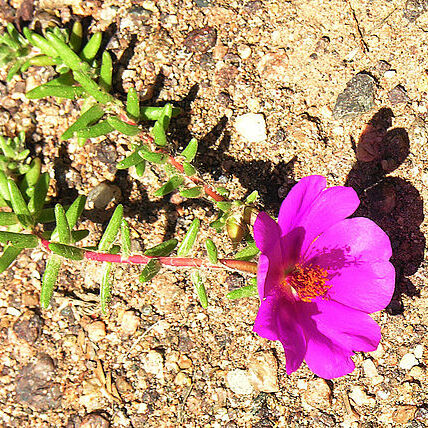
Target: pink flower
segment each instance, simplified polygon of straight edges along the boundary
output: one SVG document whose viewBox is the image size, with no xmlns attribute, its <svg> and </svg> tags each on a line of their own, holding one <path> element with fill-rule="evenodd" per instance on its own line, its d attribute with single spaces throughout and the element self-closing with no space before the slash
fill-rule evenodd
<svg viewBox="0 0 428 428">
<path fill-rule="evenodd" d="M 375 223 L 366 218 L 348 218 L 357 208 L 360 202 L 356 193 L 352 188 L 338 186 L 326 189 L 326 179 L 321 176 L 304 177 L 290 192 L 280 207 L 278 223 L 263 212 L 258 215 L 254 227 L 255 241 L 261 252 L 258 267 L 258 290 L 261 302 L 254 326 L 254 331 L 264 338 L 281 341 L 285 351 L 287 373 L 291 374 L 298 369 L 304 360 L 312 371 L 319 376 L 328 379 L 339 377 L 352 372 L 355 367 L 350 357 L 355 351 L 368 352 L 376 350 L 381 337 L 380 328 L 368 314 L 386 308 L 394 292 L 395 274 L 394 268 L 389 261 L 392 253 L 389 238 Z"/>
</svg>

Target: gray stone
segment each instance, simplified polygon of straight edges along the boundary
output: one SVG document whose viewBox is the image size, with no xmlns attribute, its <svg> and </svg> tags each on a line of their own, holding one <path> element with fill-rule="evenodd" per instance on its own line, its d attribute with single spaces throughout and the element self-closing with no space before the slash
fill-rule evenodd
<svg viewBox="0 0 428 428">
<path fill-rule="evenodd" d="M 388 97 L 392 106 L 402 103 L 405 103 L 409 101 L 409 97 L 408 97 L 405 89 L 400 85 L 398 85 L 390 91 L 388 93 Z"/>
<path fill-rule="evenodd" d="M 86 206 L 89 209 L 102 209 L 106 207 L 111 202 L 119 202 L 121 198 L 121 191 L 119 187 L 115 185 L 109 184 L 103 181 L 89 192 L 87 201 Z"/>
<path fill-rule="evenodd" d="M 210 27 L 203 27 L 205 28 L 197 29 L 189 33 L 184 42 L 185 47 L 192 52 L 197 52 L 204 53 L 211 49 L 211 48 L 215 46 L 217 38 L 217 32 L 214 28 Z"/>
<path fill-rule="evenodd" d="M 375 81 L 372 77 L 367 74 L 361 73 L 353 77 L 347 84 L 345 89 L 338 97 L 333 112 L 334 119 L 341 119 L 347 117 L 355 117 L 370 110 L 374 107 Z"/>
<path fill-rule="evenodd" d="M 404 12 L 404 17 L 410 21 L 410 22 L 414 22 L 420 16 L 428 10 L 428 1 L 426 0 L 407 0 L 405 5 Z"/>
</svg>

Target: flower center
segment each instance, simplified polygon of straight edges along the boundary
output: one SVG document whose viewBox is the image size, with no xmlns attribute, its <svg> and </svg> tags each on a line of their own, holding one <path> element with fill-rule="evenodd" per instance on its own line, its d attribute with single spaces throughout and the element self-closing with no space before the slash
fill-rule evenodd
<svg viewBox="0 0 428 428">
<path fill-rule="evenodd" d="M 327 298 L 326 293 L 331 287 L 331 285 L 327 284 L 328 274 L 326 270 L 319 266 L 307 265 L 309 266 L 296 265 L 293 271 L 288 276 L 286 280 L 287 284 L 292 287 L 292 288 L 301 300 L 305 302 L 310 302 L 315 298 L 319 296 L 323 297 L 325 299 Z"/>
</svg>

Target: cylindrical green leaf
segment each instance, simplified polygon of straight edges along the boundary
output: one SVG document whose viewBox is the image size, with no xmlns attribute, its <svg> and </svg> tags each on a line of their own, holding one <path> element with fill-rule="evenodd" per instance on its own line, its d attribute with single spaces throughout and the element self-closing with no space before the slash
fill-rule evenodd
<svg viewBox="0 0 428 428">
<path fill-rule="evenodd" d="M 38 238 L 31 234 L 16 233 L 14 232 L 0 231 L 0 242 L 6 244 L 10 244 L 22 248 L 34 248 L 38 246 Z"/>
<path fill-rule="evenodd" d="M 112 77 L 113 67 L 111 55 L 106 51 L 104 51 L 102 55 L 102 61 L 100 70 L 99 85 L 107 92 L 109 92 L 111 88 L 112 84 Z"/>
<path fill-rule="evenodd" d="M 17 257 L 19 255 L 23 248 L 22 247 L 12 246 L 7 246 L 4 251 L 0 258 L 0 273 L 4 272 L 13 262 Z"/>
<path fill-rule="evenodd" d="M 224 212 L 228 212 L 231 210 L 232 206 L 232 202 L 224 201 L 217 201 L 216 204 L 219 209 Z"/>
<path fill-rule="evenodd" d="M 0 172 L 0 194 L 2 198 L 6 201 L 10 201 L 10 195 L 9 191 L 8 182 L 7 178 L 5 174 L 1 169 Z"/>
<path fill-rule="evenodd" d="M 86 128 L 91 124 L 96 122 L 104 116 L 104 111 L 98 103 L 90 108 L 79 117 L 62 135 L 61 138 L 62 140 L 66 140 L 73 137 L 74 133 L 82 129 Z"/>
<path fill-rule="evenodd" d="M 33 221 L 32 217 L 29 211 L 26 203 L 21 192 L 16 184 L 12 179 L 8 179 L 8 185 L 11 201 L 12 207 L 14 212 L 17 216 L 19 220 L 24 227 L 28 227 L 32 225 Z"/>
<path fill-rule="evenodd" d="M 108 118 L 107 116 L 107 121 L 113 128 L 126 135 L 130 136 L 134 136 L 140 133 L 141 131 L 139 127 L 137 126 L 128 124 L 119 119 L 118 117 L 114 116 L 109 116 Z"/>
<path fill-rule="evenodd" d="M 175 190 L 184 183 L 184 178 L 181 176 L 174 176 L 169 179 L 167 183 L 166 183 L 161 187 L 153 194 L 156 196 L 164 196 L 170 193 Z"/>
<path fill-rule="evenodd" d="M 15 154 L 15 150 L 11 147 L 10 142 L 11 141 L 10 139 L 6 139 L 2 136 L 0 134 L 0 147 L 5 156 L 10 158 L 14 158 L 16 153 Z"/>
<path fill-rule="evenodd" d="M 53 253 L 70 260 L 78 261 L 83 260 L 85 251 L 81 248 L 69 245 L 58 243 L 50 243 L 49 248 Z"/>
<path fill-rule="evenodd" d="M 160 270 L 161 269 L 161 265 L 158 260 L 154 259 L 151 259 L 147 264 L 140 275 L 139 279 L 141 283 L 147 282 L 151 280 Z"/>
<path fill-rule="evenodd" d="M 58 238 L 59 242 L 65 244 L 71 244 L 71 232 L 65 212 L 64 208 L 60 204 L 56 204 L 55 208 L 56 230 L 57 228 Z"/>
<path fill-rule="evenodd" d="M 191 279 L 201 304 L 203 308 L 207 308 L 208 306 L 208 301 L 206 291 L 200 271 L 194 269 L 191 273 Z"/>
<path fill-rule="evenodd" d="M 256 246 L 254 243 L 252 244 L 248 244 L 245 248 L 241 250 L 237 253 L 236 254 L 234 258 L 238 260 L 250 260 L 254 258 L 260 251 Z"/>
<path fill-rule="evenodd" d="M 127 169 L 142 162 L 145 162 L 140 153 L 141 153 L 140 148 L 137 148 L 133 153 L 117 163 L 116 166 L 117 169 Z"/>
<path fill-rule="evenodd" d="M 195 158 L 198 148 L 198 141 L 196 138 L 192 138 L 189 142 L 185 149 L 182 151 L 181 156 L 182 156 L 189 162 L 190 162 Z"/>
<path fill-rule="evenodd" d="M 80 57 L 87 62 L 89 62 L 93 59 L 94 59 L 101 45 L 102 39 L 102 33 L 100 32 L 96 32 L 98 33 L 93 34 L 89 40 L 83 48 L 80 54 Z"/>
<path fill-rule="evenodd" d="M 151 131 L 154 138 L 154 142 L 157 146 L 161 146 L 162 147 L 166 145 L 167 141 L 165 130 L 161 121 L 159 120 L 157 121 L 156 121 Z"/>
<path fill-rule="evenodd" d="M 82 41 L 83 35 L 83 29 L 82 25 L 80 21 L 75 21 L 72 28 L 70 36 L 69 44 L 73 51 L 78 52 L 80 49 Z"/>
<path fill-rule="evenodd" d="M 216 246 L 212 239 L 208 238 L 207 238 L 205 242 L 205 246 L 206 248 L 209 261 L 213 264 L 217 264 L 218 260 L 218 251 Z"/>
<path fill-rule="evenodd" d="M 20 223 L 19 222 L 17 216 L 13 213 L 9 212 L 0 212 L 0 226 L 8 226 L 16 224 Z"/>
<path fill-rule="evenodd" d="M 65 86 L 43 85 L 33 89 L 26 93 L 26 97 L 29 99 L 38 99 L 50 96 L 68 99 L 74 99 L 82 96 L 86 93 L 84 88 L 77 86 Z"/>
<path fill-rule="evenodd" d="M 73 75 L 76 80 L 80 83 L 85 90 L 99 102 L 103 104 L 106 104 L 110 102 L 114 102 L 115 100 L 111 95 L 104 92 L 100 90 L 100 88 L 97 83 L 93 80 L 91 78 L 86 72 L 77 71 L 73 70 Z"/>
<path fill-rule="evenodd" d="M 90 138 L 95 138 L 101 136 L 106 135 L 114 130 L 114 128 L 105 120 L 104 120 L 94 125 L 80 130 L 76 132 L 77 137 L 84 139 L 85 141 Z"/>
<path fill-rule="evenodd" d="M 146 250 L 143 254 L 149 257 L 163 257 L 168 256 L 173 252 L 179 242 L 175 239 L 171 239 L 171 240 L 166 241 L 159 244 Z"/>
<path fill-rule="evenodd" d="M 139 100 L 138 95 L 136 91 L 132 86 L 128 91 L 127 96 L 127 101 L 126 106 L 127 114 L 132 118 L 135 120 L 138 120 L 140 115 L 140 111 Z"/>
<path fill-rule="evenodd" d="M 53 46 L 49 43 L 47 39 L 36 33 L 28 31 L 25 35 L 28 39 L 32 39 L 29 41 L 35 46 L 39 48 L 42 52 L 44 54 L 52 58 L 55 58 L 60 56 L 54 46 Z M 25 34 L 25 30 L 24 28 L 24 32 Z"/>
<path fill-rule="evenodd" d="M 41 174 L 34 188 L 34 192 L 28 204 L 28 207 L 31 214 L 39 214 L 41 211 L 44 205 L 48 191 L 50 182 L 50 177 L 48 172 L 44 172 L 46 173 Z"/>
<path fill-rule="evenodd" d="M 102 278 L 100 288 L 100 299 L 101 309 L 104 314 L 108 313 L 107 312 L 107 306 L 111 299 L 111 289 L 110 274 L 112 266 L 112 263 L 106 261 L 103 265 Z"/>
<path fill-rule="evenodd" d="M 46 309 L 49 306 L 57 279 L 62 262 L 61 257 L 53 253 L 49 258 L 46 265 L 42 280 L 40 299 L 41 306 Z"/>
<path fill-rule="evenodd" d="M 188 189 L 181 190 L 180 193 L 181 196 L 187 198 L 198 198 L 201 196 L 203 192 L 203 188 L 200 186 L 196 186 Z"/>
<path fill-rule="evenodd" d="M 36 55 L 28 60 L 28 62 L 29 66 L 33 65 L 34 66 L 45 66 L 43 67 L 55 65 L 57 62 L 55 59 L 49 56 L 45 55 Z M 25 70 L 20 70 L 23 71 Z"/>
<path fill-rule="evenodd" d="M 161 153 L 157 153 L 149 151 L 143 150 L 138 151 L 140 152 L 141 157 L 149 162 L 158 164 L 162 164 L 166 162 L 167 158 L 166 154 Z"/>
<path fill-rule="evenodd" d="M 123 207 L 120 203 L 116 208 L 103 235 L 99 243 L 98 247 L 99 251 L 109 251 L 118 234 L 121 223 L 123 216 Z"/>
<path fill-rule="evenodd" d="M 247 204 L 251 204 L 255 202 L 258 196 L 258 191 L 256 190 L 249 195 L 247 197 L 245 201 Z"/>
<path fill-rule="evenodd" d="M 123 257 L 123 258 L 127 258 L 130 256 L 131 252 L 131 246 L 130 231 L 128 223 L 125 219 L 122 219 L 120 227 L 121 237 L 121 250 Z"/>
<path fill-rule="evenodd" d="M 234 290 L 230 292 L 226 295 L 226 297 L 232 300 L 246 297 L 250 297 L 256 295 L 257 295 L 257 285 L 252 284 Z"/>
<path fill-rule="evenodd" d="M 24 188 L 25 187 L 31 188 L 31 187 L 35 186 L 39 179 L 41 170 L 41 160 L 38 158 L 34 158 L 31 162 L 29 171 L 26 173 L 24 178 L 25 184 Z"/>
<path fill-rule="evenodd" d="M 199 231 L 200 225 L 200 220 L 196 217 L 192 222 L 186 234 L 177 251 L 177 255 L 180 257 L 187 257 L 191 250 L 196 240 Z"/>
<path fill-rule="evenodd" d="M 142 108 L 141 106 L 140 116 L 140 120 L 153 120 L 155 121 L 159 119 L 163 115 L 164 109 L 163 107 L 151 107 L 143 106 Z M 177 117 L 180 113 L 180 108 L 173 107 L 172 112 L 172 117 Z"/>
<path fill-rule="evenodd" d="M 135 172 L 138 177 L 142 177 L 144 174 L 146 165 L 146 161 L 144 159 L 143 162 L 141 162 L 136 165 L 135 166 Z"/>
</svg>

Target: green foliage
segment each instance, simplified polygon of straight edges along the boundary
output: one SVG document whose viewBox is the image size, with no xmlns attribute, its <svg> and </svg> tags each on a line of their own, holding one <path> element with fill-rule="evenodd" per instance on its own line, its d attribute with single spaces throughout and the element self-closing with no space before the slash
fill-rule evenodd
<svg viewBox="0 0 428 428">
<path fill-rule="evenodd" d="M 190 252 L 197 238 L 197 235 L 199 231 L 200 225 L 200 220 L 196 218 L 192 222 L 186 234 L 177 251 L 177 255 L 180 257 L 187 257 Z"/>
<path fill-rule="evenodd" d="M 250 297 L 257 295 L 257 282 L 253 280 L 251 284 L 234 290 L 228 293 L 226 297 L 231 300 L 243 298 Z"/>
<path fill-rule="evenodd" d="M 203 308 L 207 308 L 208 306 L 208 301 L 206 291 L 202 277 L 202 276 L 199 270 L 193 270 L 191 273 L 191 279 L 194 286 L 200 302 Z"/>
<path fill-rule="evenodd" d="M 175 239 L 171 239 L 146 250 L 143 254 L 149 257 L 161 257 L 168 256 L 174 251 L 178 244 L 178 241 Z"/>
</svg>

